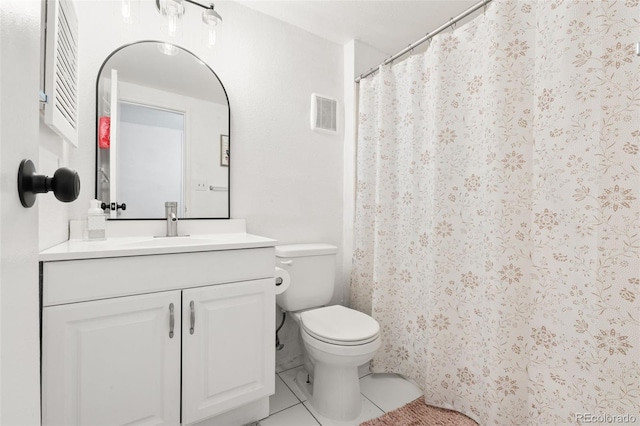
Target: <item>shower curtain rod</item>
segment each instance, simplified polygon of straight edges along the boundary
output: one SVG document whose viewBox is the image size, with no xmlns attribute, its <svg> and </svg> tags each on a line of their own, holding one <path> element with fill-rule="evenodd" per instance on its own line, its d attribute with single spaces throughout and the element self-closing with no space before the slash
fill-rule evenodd
<svg viewBox="0 0 640 426">
<path fill-rule="evenodd" d="M 418 40 L 394 55 L 382 62 L 380 65 L 387 65 L 416 47 L 429 40 L 436 35 L 448 28 L 454 25 L 461 20 L 465 18 L 479 9 L 484 7 L 493 0 L 483 0 L 456 16 L 451 18 L 448 22 L 428 33 Z M 363 79 L 374 73 L 379 68 L 372 68 L 355 79 L 355 83 L 359 83 Z"/>
</svg>

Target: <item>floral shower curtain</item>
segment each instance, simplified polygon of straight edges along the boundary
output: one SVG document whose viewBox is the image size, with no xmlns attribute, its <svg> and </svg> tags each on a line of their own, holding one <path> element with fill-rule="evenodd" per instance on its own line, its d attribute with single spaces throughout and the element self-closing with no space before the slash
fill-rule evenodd
<svg viewBox="0 0 640 426">
<path fill-rule="evenodd" d="M 376 75 L 360 82 L 355 247 L 351 288 L 353 308 L 369 313 L 380 322 L 383 344 L 373 360 L 373 370 L 401 373 L 422 386 L 427 403 L 461 411 L 485 425 L 542 425 L 588 423 L 587 416 L 634 415 L 640 423 L 640 113 L 640 58 L 635 55 L 635 43 L 640 40 L 640 6 L 638 0 L 604 1 L 494 1 L 483 14 L 455 31 L 435 37 L 427 51 L 392 66 L 383 66 Z"/>
</svg>

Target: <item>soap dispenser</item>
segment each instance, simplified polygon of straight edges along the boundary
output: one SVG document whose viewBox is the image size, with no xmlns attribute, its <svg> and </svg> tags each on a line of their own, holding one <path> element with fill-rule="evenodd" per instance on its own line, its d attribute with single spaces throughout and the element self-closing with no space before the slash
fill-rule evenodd
<svg viewBox="0 0 640 426">
<path fill-rule="evenodd" d="M 106 238 L 106 215 L 102 209 L 100 200 L 90 200 L 89 205 L 87 221 L 87 230 L 86 237 L 90 240 L 102 240 Z"/>
</svg>

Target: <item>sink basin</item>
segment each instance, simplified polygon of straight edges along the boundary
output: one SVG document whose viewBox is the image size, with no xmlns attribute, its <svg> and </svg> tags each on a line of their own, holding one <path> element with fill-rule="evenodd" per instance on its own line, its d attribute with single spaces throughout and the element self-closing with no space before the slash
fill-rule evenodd
<svg viewBox="0 0 640 426">
<path fill-rule="evenodd" d="M 179 236 L 175 237 L 158 237 L 146 239 L 138 241 L 123 243 L 122 246 L 139 248 L 150 247 L 171 247 L 182 246 L 203 245 L 217 243 L 219 240 L 209 236 Z"/>
</svg>

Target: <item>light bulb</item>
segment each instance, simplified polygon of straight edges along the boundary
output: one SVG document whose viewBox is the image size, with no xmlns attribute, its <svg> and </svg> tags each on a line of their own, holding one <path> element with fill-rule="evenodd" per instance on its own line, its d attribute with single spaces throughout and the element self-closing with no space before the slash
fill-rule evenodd
<svg viewBox="0 0 640 426">
<path fill-rule="evenodd" d="M 122 0 L 121 5 L 121 11 L 123 19 L 124 22 L 128 24 L 131 23 L 132 19 L 131 12 L 131 0 Z"/>
<path fill-rule="evenodd" d="M 182 35 L 181 23 L 185 10 L 182 0 L 163 0 L 159 5 L 159 10 L 165 19 L 162 26 L 164 31 L 171 37 L 180 36 Z"/>
<path fill-rule="evenodd" d="M 171 14 L 167 16 L 168 22 L 168 35 L 172 37 L 176 35 L 178 24 L 177 20 L 178 20 L 177 16 L 175 14 Z"/>
<path fill-rule="evenodd" d="M 215 5 L 211 4 L 210 8 L 205 10 L 202 15 L 202 20 L 205 24 L 207 28 L 207 47 L 211 48 L 215 45 L 217 36 L 216 32 L 216 28 L 218 24 L 223 20 L 218 13 L 214 11 L 214 6 Z"/>
<path fill-rule="evenodd" d="M 114 17 L 117 17 L 122 20 L 122 22 L 128 26 L 139 23 L 140 7 L 140 0 L 112 0 L 113 9 Z"/>
<path fill-rule="evenodd" d="M 208 47 L 210 48 L 214 46 L 216 42 L 216 35 L 217 37 L 216 30 L 216 24 L 211 22 L 208 26 Z"/>
</svg>

